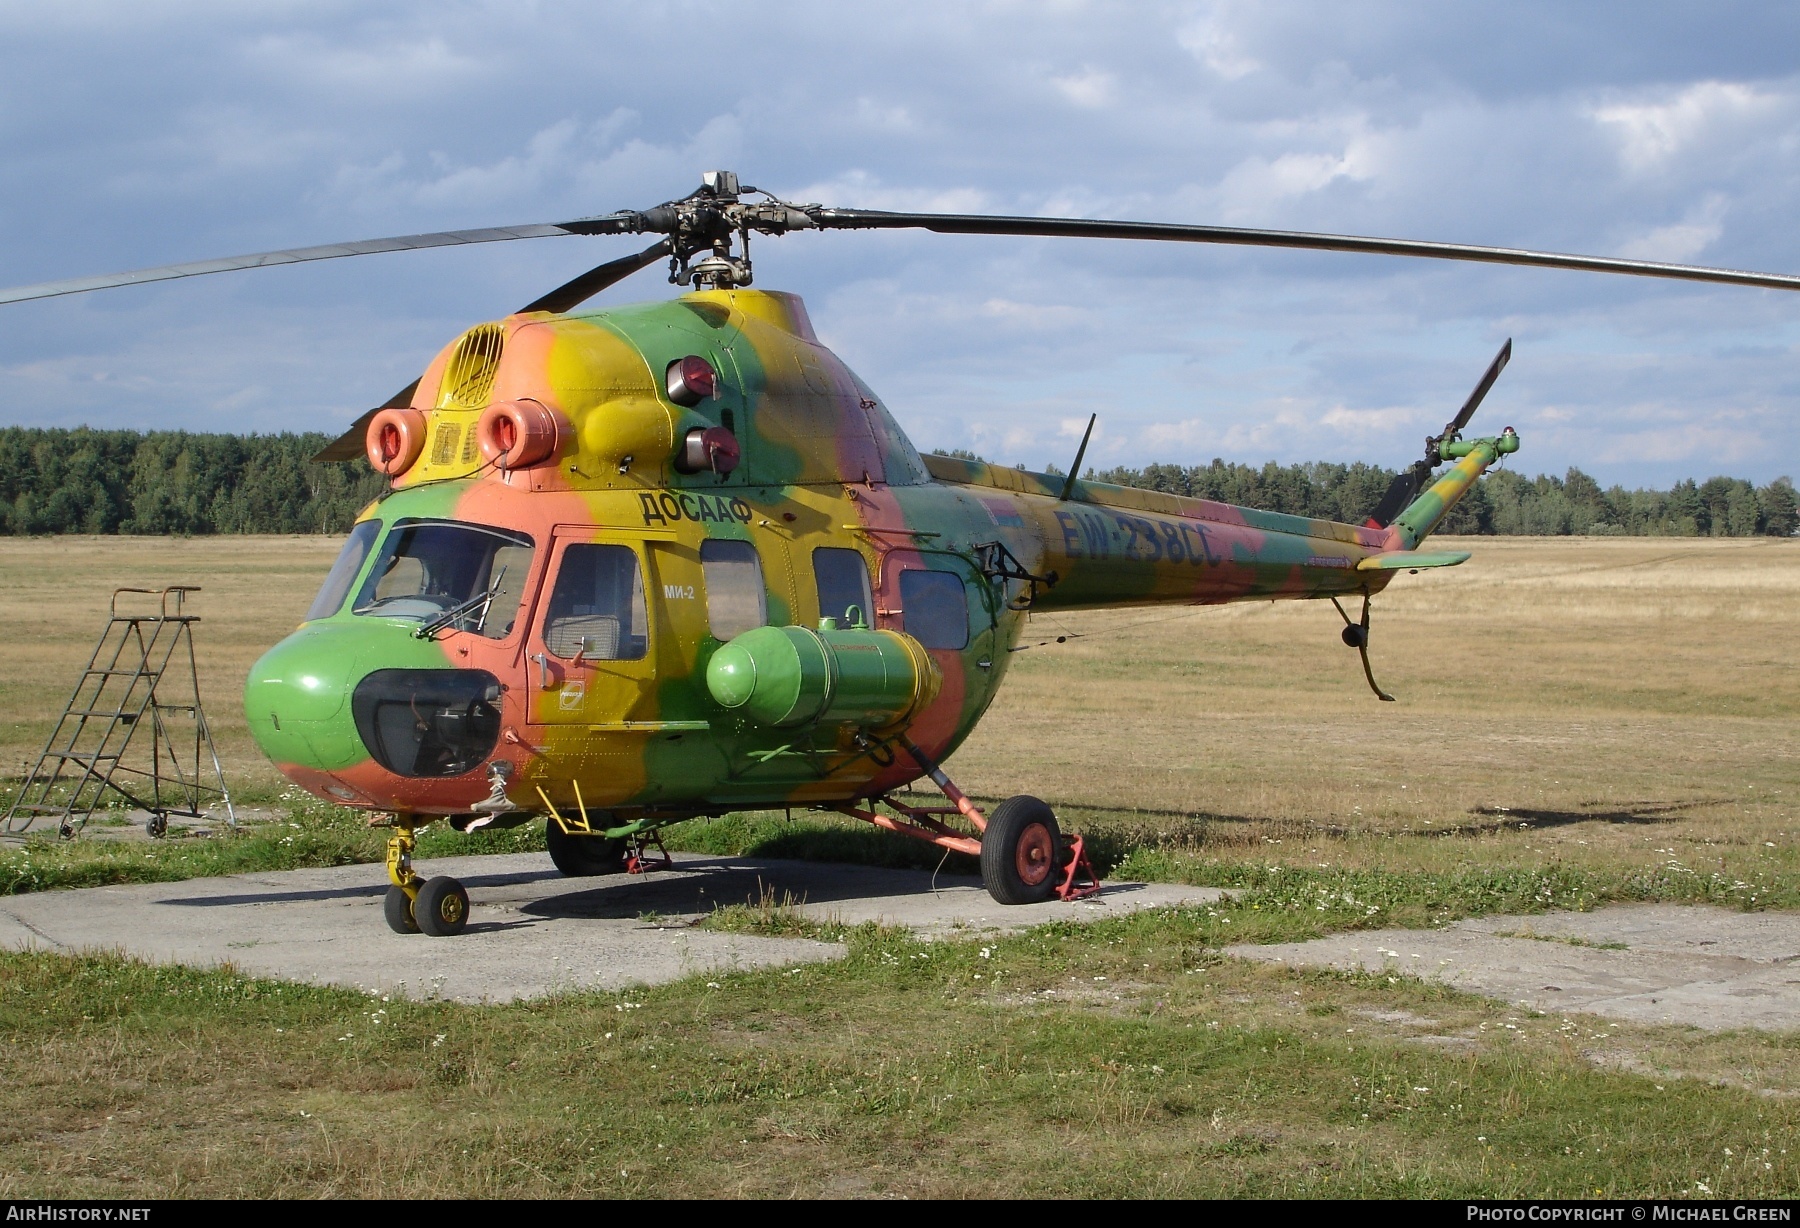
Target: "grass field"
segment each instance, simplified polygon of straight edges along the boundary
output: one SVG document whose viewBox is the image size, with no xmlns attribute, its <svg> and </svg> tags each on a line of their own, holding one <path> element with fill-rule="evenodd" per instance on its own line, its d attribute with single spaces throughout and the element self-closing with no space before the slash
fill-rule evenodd
<svg viewBox="0 0 1800 1228">
<path fill-rule="evenodd" d="M 1256 1193 L 1792 1195 L 1800 1186 L 1800 1034 L 1712 1034 L 1529 1015 L 1413 982 L 1250 969 L 1207 953 L 1221 943 L 1618 898 L 1709 899 L 1742 907 L 1798 907 L 1800 541 L 1479 538 L 1464 568 L 1401 577 L 1377 603 L 1372 656 L 1395 705 L 1371 697 L 1328 605 L 1119 612 L 1038 620 L 994 710 L 948 769 L 978 797 L 1037 792 L 1124 872 L 1251 887 L 1236 905 L 981 943 L 916 944 L 896 933 L 856 932 L 846 964 L 501 1008 L 394 1002 L 98 958 L 0 956 L 0 1194 L 474 1195 L 583 1193 L 1152 1194 Z M 0 657 L 0 763 L 33 756 L 89 648 L 111 586 L 198 582 L 203 684 L 235 789 L 282 825 L 227 839 L 12 850 L 0 855 L 0 890 L 375 857 L 380 842 L 351 821 L 285 797 L 246 739 L 236 694 L 247 664 L 297 620 L 336 546 L 316 539 L 0 540 L 9 651 Z M 913 856 L 913 847 L 813 820 L 747 816 L 694 827 L 689 847 L 819 856 Z M 466 846 L 529 848 L 528 831 Z"/>
</svg>

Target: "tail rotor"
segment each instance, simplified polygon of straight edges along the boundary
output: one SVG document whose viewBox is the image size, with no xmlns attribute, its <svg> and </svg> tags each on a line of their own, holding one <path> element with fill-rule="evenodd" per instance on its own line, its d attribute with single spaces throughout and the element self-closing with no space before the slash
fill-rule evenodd
<svg viewBox="0 0 1800 1228">
<path fill-rule="evenodd" d="M 1365 523 L 1371 528 L 1386 528 L 1426 486 L 1431 474 L 1442 461 L 1441 446 L 1458 438 L 1510 360 L 1513 341 L 1509 338 L 1501 348 L 1461 408 L 1439 434 L 1427 437 L 1424 457 L 1397 475 L 1375 510 Z"/>
</svg>

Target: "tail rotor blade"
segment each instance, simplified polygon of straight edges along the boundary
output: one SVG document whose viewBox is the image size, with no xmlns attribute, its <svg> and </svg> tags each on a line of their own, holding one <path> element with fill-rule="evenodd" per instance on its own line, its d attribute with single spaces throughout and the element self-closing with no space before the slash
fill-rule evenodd
<svg viewBox="0 0 1800 1228">
<path fill-rule="evenodd" d="M 1386 528 L 1409 505 L 1430 478 L 1433 466 L 1421 461 L 1398 473 L 1375 509 L 1364 523 L 1369 528 Z"/>
<path fill-rule="evenodd" d="M 1441 438 L 1446 439 L 1453 437 L 1466 426 L 1510 360 L 1512 352 L 1512 340 L 1508 338 L 1460 410 L 1447 426 Z"/>
</svg>

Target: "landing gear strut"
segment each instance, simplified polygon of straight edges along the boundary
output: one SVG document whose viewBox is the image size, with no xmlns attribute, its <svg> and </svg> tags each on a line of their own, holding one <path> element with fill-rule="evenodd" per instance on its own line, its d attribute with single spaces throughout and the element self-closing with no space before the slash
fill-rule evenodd
<svg viewBox="0 0 1800 1228">
<path fill-rule="evenodd" d="M 940 807 L 914 807 L 887 794 L 876 799 L 897 813 L 898 819 L 853 805 L 837 806 L 840 813 L 980 859 L 984 885 L 999 904 L 1041 903 L 1054 897 L 1069 902 L 1098 894 L 1102 886 L 1080 835 L 1064 838 L 1049 805 L 1034 797 L 1020 795 L 1007 799 L 985 816 L 924 751 L 902 736 L 897 744 L 916 760 L 953 805 Z M 960 815 L 977 833 L 972 836 L 956 829 L 946 819 Z"/>
<path fill-rule="evenodd" d="M 434 937 L 448 937 L 462 932 L 468 921 L 469 901 L 466 889 L 455 879 L 444 875 L 424 881 L 412 868 L 412 856 L 416 843 L 414 815 L 397 815 L 387 847 L 387 865 L 390 881 L 384 900 L 384 919 L 394 932 L 404 934 L 421 932 Z"/>
</svg>

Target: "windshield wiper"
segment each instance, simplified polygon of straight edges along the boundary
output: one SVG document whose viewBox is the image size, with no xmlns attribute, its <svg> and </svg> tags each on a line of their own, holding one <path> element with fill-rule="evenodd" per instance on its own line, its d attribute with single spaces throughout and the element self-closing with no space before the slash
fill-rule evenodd
<svg viewBox="0 0 1800 1228">
<path fill-rule="evenodd" d="M 507 568 L 503 567 L 493 586 L 444 611 L 440 614 L 424 623 L 412 633 L 415 638 L 422 639 L 432 638 L 438 633 L 480 606 L 480 613 L 469 629 L 478 632 L 483 628 L 492 602 L 501 590 Z"/>
</svg>

